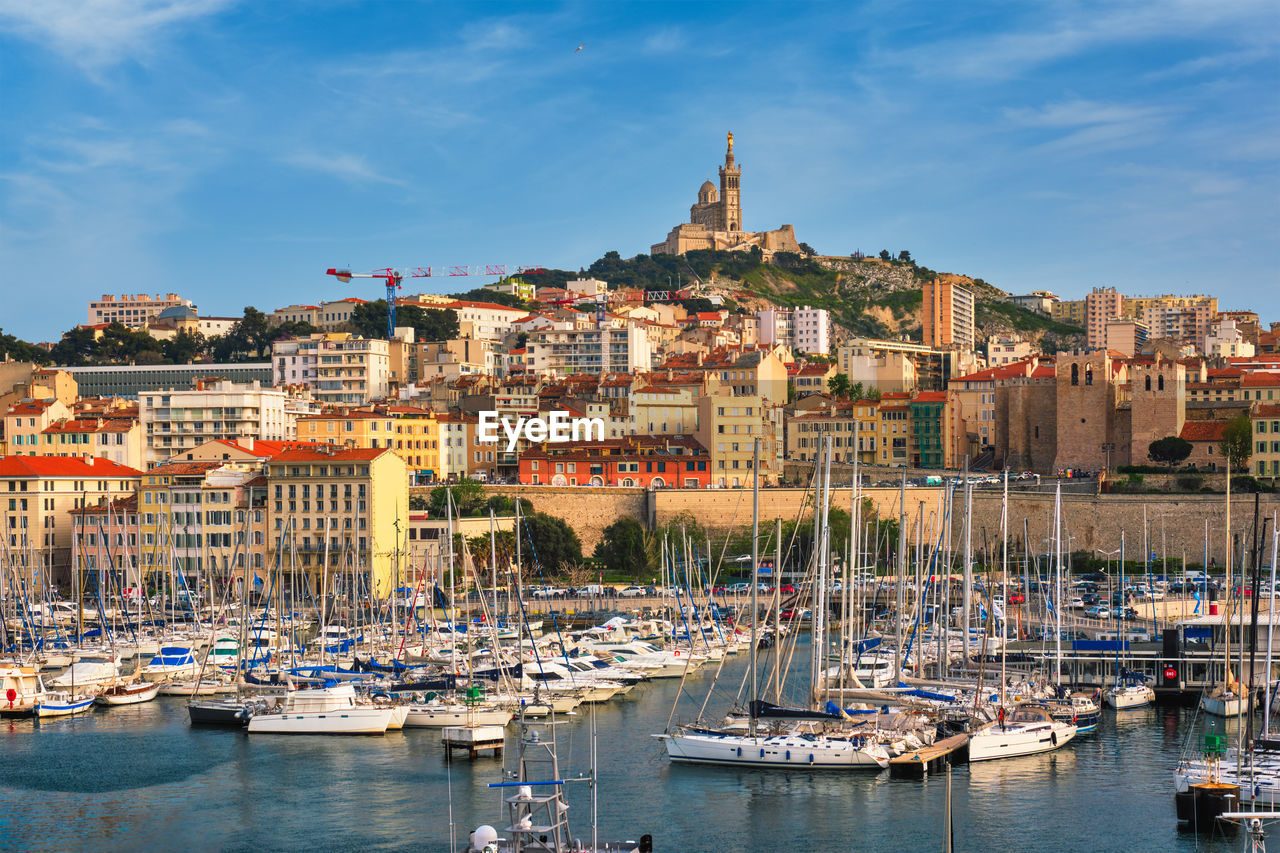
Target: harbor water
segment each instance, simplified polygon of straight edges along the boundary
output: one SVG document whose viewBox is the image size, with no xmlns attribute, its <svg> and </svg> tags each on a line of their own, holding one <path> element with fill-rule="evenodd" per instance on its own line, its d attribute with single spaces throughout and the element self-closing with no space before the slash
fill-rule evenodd
<svg viewBox="0 0 1280 853">
<path fill-rule="evenodd" d="M 43 722 L 0 721 L 0 849 L 43 850 L 447 850 L 464 846 L 469 831 L 482 823 L 505 827 L 504 792 L 486 785 L 503 780 L 502 761 L 488 757 L 445 761 L 438 730 L 410 729 L 381 737 L 265 736 L 236 731 L 192 729 L 183 699 L 161 700 Z M 599 824 L 601 840 L 653 835 L 656 851 L 942 850 L 945 785 L 942 775 L 919 781 L 891 780 L 887 773 L 793 773 L 672 765 L 652 733 L 663 731 L 680 688 L 678 679 L 649 682 L 595 710 L 599 756 Z M 990 762 L 953 770 L 953 830 L 956 850 L 1237 850 L 1241 844 L 1180 833 L 1174 817 L 1171 773 L 1190 730 L 1205 728 L 1192 709 L 1148 708 L 1119 715 L 1107 710 L 1099 730 L 1047 755 Z M 562 778 L 589 771 L 591 707 L 583 706 L 557 728 Z M 718 714 L 729 707 L 743 679 L 745 654 L 727 661 L 707 709 Z M 677 708 L 677 721 L 695 716 L 715 673 L 710 664 L 687 682 Z M 569 785 L 571 827 L 576 837 L 590 837 L 590 793 L 586 783 Z M 507 765 L 515 762 L 515 725 L 509 727 Z"/>
</svg>

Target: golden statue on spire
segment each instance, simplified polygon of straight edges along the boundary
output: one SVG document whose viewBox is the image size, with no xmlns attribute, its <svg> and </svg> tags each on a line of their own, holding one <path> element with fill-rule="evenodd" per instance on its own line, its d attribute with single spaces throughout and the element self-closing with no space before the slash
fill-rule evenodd
<svg viewBox="0 0 1280 853">
<path fill-rule="evenodd" d="M 733 133 L 729 132 L 727 135 L 728 146 L 728 150 L 731 152 L 733 149 L 733 144 L 734 140 Z"/>
</svg>

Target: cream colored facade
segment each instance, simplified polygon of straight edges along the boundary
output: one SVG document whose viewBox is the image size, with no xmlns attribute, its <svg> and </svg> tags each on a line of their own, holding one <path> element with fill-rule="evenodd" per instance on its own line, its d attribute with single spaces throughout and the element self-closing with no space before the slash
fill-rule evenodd
<svg viewBox="0 0 1280 853">
<path fill-rule="evenodd" d="M 146 325 L 147 320 L 154 318 L 167 308 L 174 307 L 194 308 L 194 304 L 191 300 L 179 297 L 175 292 L 162 295 L 136 294 L 123 294 L 118 297 L 105 293 L 100 299 L 88 301 L 87 325 L 118 323 L 130 328 L 140 328 Z"/>
<path fill-rule="evenodd" d="M 358 306 L 365 304 L 367 300 L 351 297 L 327 302 L 322 302 L 318 307 L 313 324 L 322 330 L 339 330 L 345 327 L 350 321 L 351 315 Z"/>
<path fill-rule="evenodd" d="M 296 417 L 310 408 L 287 391 L 261 387 L 259 383 L 239 384 L 228 381 L 218 381 L 196 389 L 145 392 L 139 396 L 139 417 L 142 433 L 144 462 L 149 467 L 212 439 L 236 439 L 242 437 L 272 440 L 288 440 L 296 437 Z"/>
<path fill-rule="evenodd" d="M 914 452 L 912 437 L 912 428 L 909 396 L 905 394 L 887 394 L 882 397 L 877 408 L 879 425 L 876 458 L 877 464 L 884 466 L 903 467 L 909 466 Z"/>
<path fill-rule="evenodd" d="M 349 410 L 308 416 L 297 419 L 298 440 L 362 449 L 390 449 L 403 460 L 416 481 L 424 483 L 441 478 L 440 423 L 433 412 L 405 407 L 390 407 L 384 410 Z"/>
<path fill-rule="evenodd" d="M 643 385 L 632 392 L 629 419 L 629 432 L 633 434 L 652 435 L 695 435 L 698 422 L 698 396 L 693 386 L 665 386 Z"/>
<path fill-rule="evenodd" d="M 391 389 L 391 371 L 388 341 L 364 338 L 346 333 L 313 334 L 305 338 L 287 338 L 275 341 L 272 347 L 273 380 L 275 385 L 305 386 L 311 389 L 312 396 L 318 403 L 336 405 L 358 405 L 387 397 Z"/>
<path fill-rule="evenodd" d="M 477 374 L 492 375 L 500 371 L 504 357 L 493 342 L 480 339 L 461 338 L 445 341 L 418 343 L 410 347 L 407 369 L 408 381 L 422 383 L 438 378 L 449 380 L 455 379 L 459 376 Z"/>
<path fill-rule="evenodd" d="M 51 423 L 70 418 L 72 414 L 71 409 L 56 398 L 20 401 L 8 407 L 4 420 L 4 436 L 8 454 L 30 456 L 42 455 L 42 435 Z"/>
<path fill-rule="evenodd" d="M 330 451 L 302 450 L 285 451 L 268 462 L 267 529 L 267 568 L 280 564 L 286 574 L 294 569 L 307 575 L 314 590 L 329 588 L 334 579 L 354 573 L 362 579 L 361 585 L 378 598 L 387 598 L 396 584 L 397 522 L 408 516 L 408 471 L 403 461 L 388 449 L 334 449 Z M 321 575 L 327 559 L 327 577 Z"/>
<path fill-rule="evenodd" d="M 245 502 L 244 489 L 259 474 L 212 462 L 173 461 L 157 466 L 143 475 L 139 489 L 139 564 L 143 574 L 151 577 L 153 584 L 176 570 L 193 589 L 196 582 L 207 583 L 210 576 L 225 583 L 239 566 L 236 556 L 252 553 L 253 541 L 246 547 L 242 540 L 248 528 L 242 515 L 237 523 L 237 507 Z M 181 581 L 173 581 L 180 590 Z"/>
<path fill-rule="evenodd" d="M 914 390 L 918 384 L 918 376 L 912 353 L 933 353 L 932 348 L 910 343 L 864 339 L 857 339 L 837 349 L 837 361 L 839 372 L 848 376 L 851 383 L 862 383 L 867 390 L 875 389 L 888 393 Z"/>
<path fill-rule="evenodd" d="M 700 398 L 698 402 L 698 426 L 696 438 L 708 452 L 711 473 L 710 480 L 713 487 L 740 487 L 752 485 L 753 477 L 753 441 L 760 438 L 761 483 L 773 483 L 776 479 L 776 460 L 780 451 L 774 426 L 759 395 L 733 396 L 717 394 Z"/>
<path fill-rule="evenodd" d="M 139 485 L 140 471 L 97 457 L 0 456 L 0 530 L 12 568 L 32 570 L 52 569 L 52 582 L 66 583 L 70 580 L 73 548 L 71 510 L 93 505 L 104 499 L 113 500 L 133 495 Z M 0 579 L 0 589 L 8 589 L 11 576 Z"/>
<path fill-rule="evenodd" d="M 62 419 L 51 424 L 42 432 L 40 450 L 42 455 L 61 456 L 97 456 L 131 468 L 140 469 L 144 467 L 141 422 L 135 419 L 93 418 Z"/>
<path fill-rule="evenodd" d="M 790 461 L 811 461 L 820 457 L 823 437 L 831 436 L 833 461 L 851 463 L 856 457 L 860 463 L 874 464 L 877 459 L 879 417 L 875 401 L 863 400 L 848 404 L 833 405 L 824 409 L 794 414 L 786 422 L 786 458 Z"/>
<path fill-rule="evenodd" d="M 551 329 L 533 332 L 526 342 L 526 365 L 535 373 L 561 376 L 578 373 L 632 372 L 649 369 L 652 364 L 652 351 L 646 330 L 639 323 L 621 328 Z"/>
</svg>

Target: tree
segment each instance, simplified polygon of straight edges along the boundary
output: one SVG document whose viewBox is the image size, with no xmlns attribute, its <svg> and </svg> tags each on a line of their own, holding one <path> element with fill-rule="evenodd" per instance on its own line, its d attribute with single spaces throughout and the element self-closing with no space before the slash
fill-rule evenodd
<svg viewBox="0 0 1280 853">
<path fill-rule="evenodd" d="M 1193 450 L 1193 444 L 1177 436 L 1168 436 L 1151 442 L 1148 449 L 1148 458 L 1155 463 L 1167 465 L 1171 471 L 1174 466 L 1188 458 Z"/>
<path fill-rule="evenodd" d="M 206 347 L 206 341 L 204 335 L 198 331 L 194 332 L 184 329 L 172 338 L 162 343 L 162 349 L 165 359 L 174 364 L 184 364 L 190 362 L 203 353 Z"/>
<path fill-rule="evenodd" d="M 50 353 L 55 363 L 64 366 L 80 366 L 86 364 L 96 351 L 97 344 L 93 329 L 77 327 L 66 331 L 59 342 L 52 349 Z"/>
<path fill-rule="evenodd" d="M 1224 430 L 1220 445 L 1221 456 L 1228 461 L 1228 472 L 1235 471 L 1247 471 L 1252 452 L 1252 446 L 1253 438 L 1251 421 L 1248 415 L 1243 414 L 1228 423 Z"/>
<path fill-rule="evenodd" d="M 890 252 L 886 249 L 882 249 L 879 254 L 880 259 L 887 261 L 891 260 Z"/>
<path fill-rule="evenodd" d="M 512 293 L 490 290 L 482 288 L 476 288 L 469 291 L 452 295 L 452 297 L 459 300 L 487 302 L 513 308 L 523 309 L 525 305 L 524 300 Z"/>
<path fill-rule="evenodd" d="M 421 341 L 440 341 L 458 337 L 457 313 L 448 309 L 424 309 L 417 305 L 397 305 L 396 323 L 397 327 L 412 327 L 415 331 L 415 339 Z M 384 298 L 356 306 L 347 322 L 355 333 L 370 339 L 386 339 L 387 302 Z"/>
<path fill-rule="evenodd" d="M 817 252 L 808 244 L 804 242 L 800 242 L 799 247 L 802 253 L 806 255 L 811 256 L 817 255 Z"/>
<path fill-rule="evenodd" d="M 446 512 L 446 493 L 451 497 L 453 512 L 459 516 L 473 516 L 479 514 L 485 503 L 485 496 L 482 484 L 475 480 L 464 477 L 452 485 L 437 485 L 430 493 L 428 509 L 433 516 L 443 517 Z"/>
<path fill-rule="evenodd" d="M 900 251 L 897 257 L 897 260 L 906 263 L 911 263 L 913 262 L 909 251 L 904 249 Z"/>
<path fill-rule="evenodd" d="M 604 529 L 601 540 L 595 548 L 594 555 L 612 573 L 625 575 L 638 580 L 652 575 L 653 562 L 648 535 L 639 521 L 629 516 L 623 516 Z"/>
<path fill-rule="evenodd" d="M 46 364 L 50 361 L 50 353 L 44 349 L 29 343 L 10 334 L 4 334 L 0 328 L 0 361 L 9 358 L 19 361 L 25 361 Z"/>
<path fill-rule="evenodd" d="M 487 500 L 485 505 L 487 510 L 492 510 L 494 514 L 503 516 L 514 515 L 516 502 L 506 495 L 492 495 Z M 533 503 L 528 498 L 519 498 L 521 514 L 525 516 L 533 514 Z"/>
<path fill-rule="evenodd" d="M 252 306 L 247 306 L 240 321 L 233 327 L 232 334 L 236 334 L 259 358 L 266 356 L 275 337 L 269 321 L 265 314 Z"/>
<path fill-rule="evenodd" d="M 523 520 L 525 543 L 531 546 L 522 550 L 522 558 L 528 566 L 539 565 L 545 571 L 560 571 L 580 564 L 582 560 L 581 543 L 576 533 L 564 520 L 544 513 L 535 513 Z"/>
<path fill-rule="evenodd" d="M 839 398 L 846 399 L 850 397 L 851 384 L 848 375 L 841 373 L 837 373 L 828 379 L 828 389 L 832 395 Z"/>
</svg>

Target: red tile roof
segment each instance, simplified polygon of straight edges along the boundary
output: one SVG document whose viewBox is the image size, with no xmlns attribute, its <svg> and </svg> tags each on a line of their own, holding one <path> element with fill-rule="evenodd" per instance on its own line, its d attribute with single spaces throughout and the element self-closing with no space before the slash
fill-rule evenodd
<svg viewBox="0 0 1280 853">
<path fill-rule="evenodd" d="M 31 477 L 76 477 L 80 478 L 109 477 L 140 477 L 142 472 L 103 458 L 86 457 L 22 456 L 0 456 L 0 477 L 26 478 Z"/>
<path fill-rule="evenodd" d="M 1186 421 L 1180 435 L 1182 439 L 1192 442 L 1220 442 L 1228 422 L 1222 421 Z"/>
<path fill-rule="evenodd" d="M 912 402 L 946 402 L 947 398 L 947 393 L 938 391 L 930 391 L 918 393 Z"/>
<path fill-rule="evenodd" d="M 325 462 L 356 461 L 370 461 L 391 451 L 385 448 L 357 448 L 351 449 L 334 447 L 331 452 L 316 449 L 302 448 L 287 450 L 273 457 L 271 462 Z"/>
<path fill-rule="evenodd" d="M 1280 417 L 1280 404 L 1265 404 L 1257 406 L 1254 410 L 1254 416 L 1260 418 L 1271 418 Z"/>
</svg>

